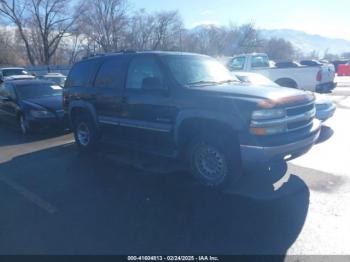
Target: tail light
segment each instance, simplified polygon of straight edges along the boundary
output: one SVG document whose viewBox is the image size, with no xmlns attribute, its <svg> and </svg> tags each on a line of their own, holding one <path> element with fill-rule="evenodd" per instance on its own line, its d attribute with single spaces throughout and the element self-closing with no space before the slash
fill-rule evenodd
<svg viewBox="0 0 350 262">
<path fill-rule="evenodd" d="M 316 76 L 316 81 L 320 82 L 321 80 L 322 82 L 322 70 L 319 70 Z"/>
</svg>

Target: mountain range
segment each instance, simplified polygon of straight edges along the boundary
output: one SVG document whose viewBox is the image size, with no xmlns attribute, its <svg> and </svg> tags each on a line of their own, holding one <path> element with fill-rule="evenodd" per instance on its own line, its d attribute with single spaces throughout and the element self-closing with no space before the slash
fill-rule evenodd
<svg viewBox="0 0 350 262">
<path fill-rule="evenodd" d="M 265 29 L 260 30 L 260 35 L 264 38 L 268 39 L 273 38 L 282 38 L 291 42 L 296 48 L 300 50 L 304 53 L 309 53 L 315 51 L 321 55 L 325 53 L 325 52 L 335 54 L 341 54 L 345 52 L 350 52 L 350 41 L 343 39 L 329 38 L 324 36 L 309 34 L 302 31 L 295 30 L 289 29 L 273 29 L 269 30 Z"/>
</svg>

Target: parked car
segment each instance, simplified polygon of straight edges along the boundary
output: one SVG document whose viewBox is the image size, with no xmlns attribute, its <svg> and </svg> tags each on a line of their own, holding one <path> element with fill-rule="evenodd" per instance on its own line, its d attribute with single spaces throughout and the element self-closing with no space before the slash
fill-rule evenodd
<svg viewBox="0 0 350 262">
<path fill-rule="evenodd" d="M 18 67 L 8 67 L 6 68 L 0 68 L 0 82 L 3 82 L 7 80 L 22 80 L 35 79 L 35 77 L 29 74 L 24 68 Z"/>
<path fill-rule="evenodd" d="M 15 80 L 13 81 L 5 81 L 0 87 L 0 120 L 12 124 L 19 126 L 23 134 L 27 134 L 44 128 L 60 128 L 65 129 L 66 127 L 63 116 L 62 101 L 62 88 L 49 81 L 39 80 Z"/>
<path fill-rule="evenodd" d="M 350 76 L 350 62 L 349 62 L 345 64 L 342 64 L 338 65 L 338 69 L 337 74 L 338 72 L 338 76 Z"/>
<path fill-rule="evenodd" d="M 123 52 L 87 58 L 75 64 L 68 75 L 63 94 L 65 113 L 70 120 L 77 146 L 81 151 L 93 151 L 100 138 L 105 142 L 122 144 L 134 149 L 182 160 L 186 163 L 194 176 L 205 185 L 214 188 L 223 188 L 237 182 L 242 174 L 242 169 L 266 165 L 269 161 L 287 160 L 300 156 L 309 150 L 317 139 L 320 131 L 320 122 L 314 119 L 315 113 L 314 98 L 312 94 L 289 88 L 274 88 L 262 86 L 258 88 L 241 83 L 221 64 L 211 57 L 189 53 L 163 52 Z"/>
<path fill-rule="evenodd" d="M 325 121 L 334 115 L 336 108 L 335 104 L 332 101 L 332 100 L 325 96 L 320 94 L 315 93 L 316 101 L 315 99 L 316 114 L 316 118 L 321 121 Z M 238 73 L 233 74 L 240 80 L 245 83 L 249 83 L 254 85 L 258 87 L 261 86 L 280 87 L 280 86 L 264 76 L 260 74 L 245 72 L 242 72 Z"/>
<path fill-rule="evenodd" d="M 299 89 L 320 92 L 328 92 L 334 89 L 336 85 L 334 81 L 335 75 L 335 71 L 327 65 L 323 65 L 318 67 L 304 67 L 286 68 L 270 67 L 269 59 L 266 54 L 245 54 L 232 57 L 227 65 L 230 71 L 235 72 L 245 71 L 249 72 L 260 73 L 280 85 Z"/>
<path fill-rule="evenodd" d="M 66 76 L 60 73 L 47 73 L 47 74 L 36 77 L 39 79 L 42 79 L 51 81 L 63 87 L 64 87 L 65 82 L 66 80 Z"/>
<path fill-rule="evenodd" d="M 297 62 L 293 61 L 280 61 L 282 62 L 277 62 L 275 63 L 275 67 L 280 68 L 290 68 L 301 67 L 302 65 Z"/>
</svg>

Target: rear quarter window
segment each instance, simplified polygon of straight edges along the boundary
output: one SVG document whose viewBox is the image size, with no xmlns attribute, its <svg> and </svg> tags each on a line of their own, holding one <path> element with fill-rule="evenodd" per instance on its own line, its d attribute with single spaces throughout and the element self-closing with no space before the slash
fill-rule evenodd
<svg viewBox="0 0 350 262">
<path fill-rule="evenodd" d="M 100 64 L 100 59 L 90 59 L 92 60 L 87 60 L 79 62 L 73 66 L 68 76 L 65 86 L 67 88 L 77 86 L 75 87 L 83 86 L 81 87 L 86 87 L 91 86 L 95 76 Z"/>
</svg>

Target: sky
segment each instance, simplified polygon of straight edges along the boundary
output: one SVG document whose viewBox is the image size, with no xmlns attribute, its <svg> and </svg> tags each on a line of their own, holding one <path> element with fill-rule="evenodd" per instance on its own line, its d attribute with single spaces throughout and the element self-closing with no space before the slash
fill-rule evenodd
<svg viewBox="0 0 350 262">
<path fill-rule="evenodd" d="M 350 0 L 245 0 L 177 0 L 173 1 L 167 0 L 129 0 L 130 6 L 135 9 L 144 8 L 148 11 L 178 10 L 184 21 L 186 28 L 192 28 L 200 24 L 207 24 L 228 25 L 230 22 L 234 24 L 241 24 L 249 22 L 254 22 L 257 27 L 263 29 L 292 29 L 301 30 L 311 34 L 316 34 L 332 38 L 341 38 L 350 40 Z"/>
</svg>

